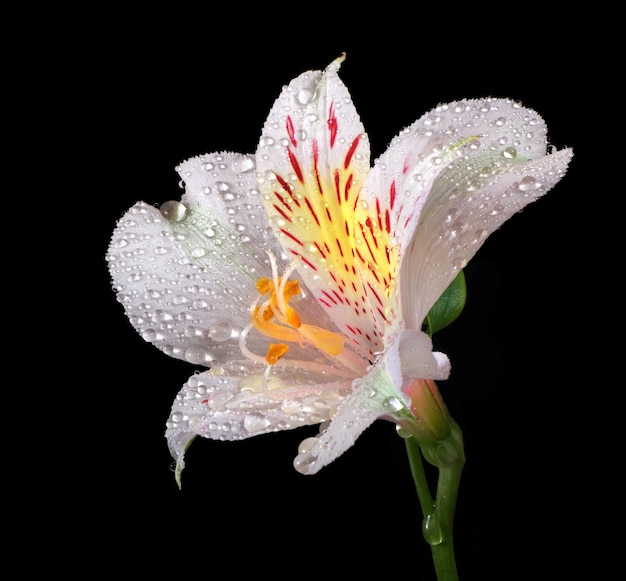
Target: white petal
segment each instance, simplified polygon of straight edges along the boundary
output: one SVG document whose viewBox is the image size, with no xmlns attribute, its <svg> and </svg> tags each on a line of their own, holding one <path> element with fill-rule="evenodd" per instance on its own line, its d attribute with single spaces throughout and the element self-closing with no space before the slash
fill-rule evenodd
<svg viewBox="0 0 626 581">
<path fill-rule="evenodd" d="M 466 155 L 479 155 L 494 150 L 500 151 L 513 146 L 520 156 L 530 159 L 545 155 L 546 148 L 546 128 L 542 119 L 533 111 L 522 107 L 510 99 L 480 98 L 440 105 L 424 115 L 392 140 L 387 150 L 376 162 L 366 181 L 361 198 L 371 205 L 378 203 L 382 213 L 390 209 L 391 229 L 403 251 L 409 242 L 433 182 L 439 173 L 451 162 Z"/>
<path fill-rule="evenodd" d="M 364 180 L 369 170 L 369 143 L 347 88 L 338 76 L 340 58 L 323 71 L 309 71 L 299 76 L 284 88 L 268 115 L 257 151 L 259 183 L 270 221 L 284 249 L 300 261 L 299 274 L 336 324 L 351 341 L 370 358 L 382 348 L 381 338 L 385 307 L 385 286 L 389 284 L 389 275 L 383 282 L 384 270 L 364 281 L 362 273 L 369 269 L 372 261 L 364 243 L 359 244 L 367 215 L 358 216 L 358 197 Z M 385 257 L 384 245 L 381 241 L 380 257 Z"/>
<path fill-rule="evenodd" d="M 309 475 L 314 474 L 337 458 L 353 445 L 362 432 L 378 418 L 382 416 L 383 412 L 379 407 L 367 407 L 367 395 L 372 389 L 369 384 L 362 383 L 360 387 L 346 398 L 340 406 L 330 422 L 324 425 L 318 437 L 308 438 L 301 443 L 298 456 L 294 459 L 294 466 L 300 473 Z"/>
<path fill-rule="evenodd" d="M 483 156 L 451 164 L 437 179 L 433 185 L 414 236 L 404 255 L 401 270 L 403 313 L 407 327 L 420 328 L 424 317 L 440 295 L 481 246 L 489 235 L 514 214 L 549 191 L 564 175 L 573 152 L 567 149 L 532 161 L 494 168 L 490 165 L 495 156 Z"/>
<path fill-rule="evenodd" d="M 432 351 L 433 346 L 432 341 L 429 336 L 419 330 L 413 329 L 408 329 L 403 332 L 398 343 L 400 359 L 403 381 L 408 378 L 427 379 L 433 379 L 438 380 L 445 379 L 449 376 L 450 368 L 450 363 L 446 355 L 442 353 Z"/>
<path fill-rule="evenodd" d="M 218 254 L 210 239 L 202 240 L 199 230 L 189 235 L 183 226 L 166 219 L 159 210 L 140 201 L 120 219 L 115 229 L 107 254 L 109 268 L 117 298 L 122 304 L 131 323 L 143 338 L 169 355 L 197 364 L 209 365 L 215 360 L 239 357 L 238 336 L 249 321 L 249 307 L 257 294 L 254 284 L 259 275 L 254 270 L 264 267 L 260 260 L 235 268 L 229 257 Z M 210 269 L 194 258 L 189 246 L 190 242 L 210 257 Z"/>
<path fill-rule="evenodd" d="M 176 168 L 184 182 L 185 192 L 181 202 L 166 202 L 158 209 L 144 203 L 138 203 L 119 220 L 106 255 L 115 290 L 132 324 L 143 337 L 171 356 L 202 365 L 241 356 L 238 344 L 238 336 L 249 322 L 249 308 L 258 295 L 255 284 L 261 276 L 272 276 L 267 251 L 272 251 L 280 262 L 281 248 L 270 227 L 256 187 L 256 176 L 253 157 L 234 153 L 214 153 L 189 159 Z M 265 354 L 267 340 L 257 337 L 257 346 L 253 338 L 248 346 L 252 351 Z"/>
<path fill-rule="evenodd" d="M 220 440 L 239 440 L 265 433 L 287 430 L 328 421 L 350 389 L 350 381 L 334 380 L 309 371 L 305 374 L 292 369 L 279 369 L 274 371 L 264 384 L 264 368 L 247 361 L 231 363 L 191 376 L 176 397 L 167 423 L 166 436 L 171 453 L 177 460 L 179 472 L 184 465 L 183 455 L 190 441 L 197 436 Z"/>
</svg>

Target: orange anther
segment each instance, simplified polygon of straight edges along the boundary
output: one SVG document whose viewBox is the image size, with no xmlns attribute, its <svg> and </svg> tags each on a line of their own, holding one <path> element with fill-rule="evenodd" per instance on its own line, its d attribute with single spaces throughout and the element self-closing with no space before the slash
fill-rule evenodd
<svg viewBox="0 0 626 581">
<path fill-rule="evenodd" d="M 265 357 L 266 361 L 271 365 L 276 364 L 278 360 L 282 357 L 288 352 L 289 348 L 286 344 L 281 343 L 279 344 L 270 344 L 267 353 Z"/>
</svg>

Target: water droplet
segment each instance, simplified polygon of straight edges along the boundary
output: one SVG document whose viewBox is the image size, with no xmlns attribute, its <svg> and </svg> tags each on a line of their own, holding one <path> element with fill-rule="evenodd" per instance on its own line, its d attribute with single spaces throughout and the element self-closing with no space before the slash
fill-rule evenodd
<svg viewBox="0 0 626 581">
<path fill-rule="evenodd" d="M 443 535 L 439 521 L 434 512 L 429 514 L 424 518 L 422 526 L 423 535 L 426 541 L 431 545 L 438 545 L 442 543 L 443 539 Z"/>
<path fill-rule="evenodd" d="M 206 253 L 206 251 L 203 247 L 199 247 L 192 250 L 191 253 L 194 258 L 199 258 L 203 257 Z"/>
<path fill-rule="evenodd" d="M 507 147 L 507 148 L 503 150 L 502 154 L 504 158 L 508 159 L 512 159 L 516 157 L 517 153 L 516 149 L 513 147 Z"/>
<path fill-rule="evenodd" d="M 213 395 L 207 400 L 207 404 L 210 409 L 215 409 L 223 405 L 229 401 L 233 398 L 233 394 L 229 392 L 225 391 L 219 391 Z"/>
<path fill-rule="evenodd" d="M 309 473 L 310 470 L 316 459 L 314 455 L 308 454 L 299 454 L 294 460 L 294 468 L 300 473 L 305 475 Z"/>
<path fill-rule="evenodd" d="M 399 398 L 392 396 L 393 397 L 388 397 L 383 400 L 382 405 L 384 409 L 390 412 L 397 412 L 401 410 L 405 407 L 403 403 Z"/>
<path fill-rule="evenodd" d="M 169 201 L 162 204 L 159 209 L 162 215 L 167 219 L 173 222 L 177 222 L 182 221 L 185 217 L 186 212 L 187 208 L 180 202 L 176 201 Z"/>
<path fill-rule="evenodd" d="M 244 417 L 243 422 L 244 428 L 247 432 L 258 432 L 268 427 L 270 424 L 269 420 L 264 416 L 260 414 L 249 414 Z"/>
<path fill-rule="evenodd" d="M 402 438 L 407 439 L 411 437 L 412 435 L 409 430 L 400 425 L 396 424 L 396 431 L 398 435 Z"/>
<path fill-rule="evenodd" d="M 187 347 L 184 353 L 184 359 L 189 362 L 193 364 L 205 364 L 210 361 L 210 356 L 203 347 L 196 345 L 191 346 Z"/>
<path fill-rule="evenodd" d="M 518 189 L 523 192 L 532 191 L 537 189 L 541 187 L 541 183 L 536 181 L 535 177 L 530 176 L 526 176 L 521 180 L 519 184 Z"/>
<path fill-rule="evenodd" d="M 299 90 L 296 96 L 297 102 L 303 105 L 306 105 L 312 102 L 314 98 L 315 94 L 314 90 L 308 88 L 304 88 Z"/>
<path fill-rule="evenodd" d="M 227 340 L 231 338 L 233 334 L 233 328 L 229 323 L 224 321 L 225 322 L 217 322 L 211 326 L 208 332 L 209 338 L 216 342 L 222 342 Z"/>
</svg>

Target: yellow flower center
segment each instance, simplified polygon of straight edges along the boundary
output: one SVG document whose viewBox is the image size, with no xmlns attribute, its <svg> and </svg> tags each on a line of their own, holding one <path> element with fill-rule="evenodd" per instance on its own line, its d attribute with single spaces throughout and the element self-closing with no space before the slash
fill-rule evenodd
<svg viewBox="0 0 626 581">
<path fill-rule="evenodd" d="M 336 356 L 340 354 L 344 346 L 344 338 L 340 333 L 332 332 L 317 326 L 303 323 L 295 309 L 288 303 L 292 297 L 301 294 L 299 280 L 287 280 L 277 276 L 273 279 L 262 277 L 257 281 L 256 288 L 262 296 L 268 296 L 262 304 L 256 304 L 251 313 L 251 323 L 253 327 L 264 335 L 280 343 L 270 343 L 265 359 L 270 365 L 275 365 L 277 361 L 287 353 L 289 349 L 288 342 L 309 343 L 329 355 Z"/>
</svg>

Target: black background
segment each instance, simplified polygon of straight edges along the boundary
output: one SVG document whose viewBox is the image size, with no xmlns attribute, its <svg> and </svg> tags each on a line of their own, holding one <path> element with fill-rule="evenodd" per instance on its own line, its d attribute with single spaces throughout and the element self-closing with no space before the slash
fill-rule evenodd
<svg viewBox="0 0 626 581">
<path fill-rule="evenodd" d="M 455 543 L 461 580 L 562 579 L 603 553 L 601 535 L 590 534 L 593 458 L 585 452 L 596 417 L 587 375 L 597 364 L 588 352 L 589 300 L 585 286 L 598 265 L 589 255 L 590 215 L 588 200 L 601 195 L 587 186 L 597 141 L 591 139 L 588 90 L 605 82 L 596 65 L 606 57 L 601 42 L 588 54 L 580 16 L 569 26 L 534 15 L 489 13 L 489 8 L 407 17 L 404 10 L 380 7 L 361 25 L 352 17 L 314 9 L 278 21 L 273 9 L 251 14 L 243 5 L 231 11 L 152 9 L 150 14 L 101 14 L 57 41 L 58 55 L 48 61 L 54 78 L 61 79 L 62 102 L 57 112 L 58 134 L 68 138 L 65 167 L 78 166 L 84 171 L 64 182 L 60 196 L 71 196 L 76 214 L 64 222 L 64 264 L 73 275 L 59 293 L 77 298 L 54 325 L 72 334 L 72 353 L 63 350 L 48 371 L 56 383 L 49 402 L 55 409 L 55 430 L 33 430 L 38 442 L 28 458 L 38 475 L 33 494 L 41 499 L 36 536 L 53 539 L 64 522 L 72 537 L 53 559 L 66 570 L 83 567 L 74 557 L 81 555 L 93 570 L 144 577 L 149 570 L 184 578 L 293 578 L 318 575 L 351 578 L 380 575 L 426 581 L 434 579 L 429 548 L 421 537 L 421 516 L 401 438 L 390 423 L 377 422 L 342 456 L 316 476 L 302 477 L 291 466 L 299 441 L 313 430 L 268 435 L 237 443 L 195 441 L 188 452 L 182 490 L 177 489 L 163 431 L 172 400 L 195 367 L 170 358 L 142 340 L 131 327 L 113 293 L 104 257 L 116 220 L 137 200 L 157 204 L 181 195 L 174 167 L 187 157 L 214 151 L 254 152 L 264 119 L 283 85 L 305 70 L 323 68 L 343 51 L 348 55 L 340 70 L 370 138 L 374 160 L 401 129 L 441 102 L 480 96 L 511 97 L 536 110 L 547 122 L 551 144 L 574 148 L 575 157 L 565 178 L 541 200 L 525 209 L 492 235 L 467 268 L 468 303 L 458 322 L 435 337 L 435 347 L 449 354 L 453 367 L 451 378 L 439 386 L 464 434 L 467 458 L 457 508 Z"/>
</svg>

